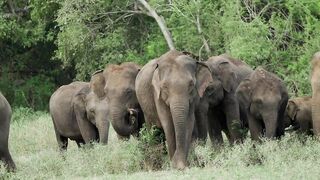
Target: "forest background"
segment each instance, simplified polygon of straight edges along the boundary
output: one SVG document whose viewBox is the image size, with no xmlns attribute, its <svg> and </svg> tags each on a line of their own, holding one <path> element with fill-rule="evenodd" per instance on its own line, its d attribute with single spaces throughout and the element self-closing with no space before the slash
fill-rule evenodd
<svg viewBox="0 0 320 180">
<path fill-rule="evenodd" d="M 75 80 L 88 81 L 94 71 L 105 68 L 106 64 L 132 61 L 142 65 L 150 60 L 159 56 L 169 50 L 168 44 L 157 22 L 148 9 L 138 1 L 127 0 L 0 0 L 0 90 L 14 107 L 29 107 L 35 110 L 47 110 L 49 97 L 57 87 Z M 185 50 L 197 55 L 204 60 L 211 56 L 227 53 L 244 61 L 254 68 L 260 65 L 284 79 L 291 96 L 298 96 L 311 94 L 310 79 L 310 59 L 315 52 L 320 50 L 320 0 L 167 0 L 149 0 L 148 3 L 164 23 L 170 33 L 174 47 L 178 50 Z"/>
</svg>

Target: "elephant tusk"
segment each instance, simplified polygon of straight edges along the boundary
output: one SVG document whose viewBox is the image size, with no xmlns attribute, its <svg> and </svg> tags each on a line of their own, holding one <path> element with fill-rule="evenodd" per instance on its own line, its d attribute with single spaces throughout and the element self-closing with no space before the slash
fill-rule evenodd
<svg viewBox="0 0 320 180">
<path fill-rule="evenodd" d="M 138 113 L 138 111 L 132 108 L 129 108 L 128 110 L 130 114 L 130 115 L 134 115 L 134 114 Z"/>
</svg>

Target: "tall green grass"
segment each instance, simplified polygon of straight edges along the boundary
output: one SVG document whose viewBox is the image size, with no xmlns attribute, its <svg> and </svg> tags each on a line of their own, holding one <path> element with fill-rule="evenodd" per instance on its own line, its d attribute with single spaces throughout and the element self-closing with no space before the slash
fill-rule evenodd
<svg viewBox="0 0 320 180">
<path fill-rule="evenodd" d="M 107 179 L 148 179 L 152 178 L 161 179 L 276 179 L 318 179 L 320 174 L 320 142 L 311 137 L 307 137 L 295 134 L 288 134 L 280 140 L 265 140 L 261 143 L 252 142 L 249 138 L 242 144 L 232 146 L 225 143 L 223 147 L 219 148 L 212 147 L 208 141 L 206 145 L 199 145 L 195 142 L 189 156 L 190 167 L 183 171 L 178 171 L 171 168 L 168 156 L 163 151 L 159 151 L 162 154 L 155 156 L 157 151 L 146 151 L 141 149 L 141 142 L 133 138 L 127 141 L 121 141 L 117 139 L 115 132 L 111 129 L 109 144 L 105 146 L 96 143 L 92 148 L 86 147 L 79 149 L 73 141 L 69 141 L 69 146 L 67 152 L 61 154 L 58 149 L 51 119 L 49 114 L 44 112 L 35 112 L 25 109 L 15 109 L 11 126 L 10 137 L 10 149 L 18 170 L 14 173 L 6 173 L 3 167 L 0 168 L 0 179 Z M 152 172 L 145 162 L 151 154 L 158 158 L 161 165 L 159 170 Z"/>
</svg>

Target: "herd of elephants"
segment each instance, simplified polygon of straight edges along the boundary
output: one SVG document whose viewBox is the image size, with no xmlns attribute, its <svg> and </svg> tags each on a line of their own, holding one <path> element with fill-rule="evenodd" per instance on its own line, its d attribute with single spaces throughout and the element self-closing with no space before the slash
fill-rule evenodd
<svg viewBox="0 0 320 180">
<path fill-rule="evenodd" d="M 312 97 L 300 97 L 289 99 L 285 84 L 278 76 L 259 67 L 254 70 L 244 62 L 233 58 L 225 54 L 211 57 L 206 61 L 201 61 L 195 56 L 190 53 L 171 50 L 161 56 L 150 61 L 142 67 L 132 62 L 126 62 L 119 65 L 110 64 L 103 70 L 99 70 L 92 74 L 90 82 L 74 82 L 60 87 L 52 94 L 49 104 L 49 110 L 53 121 L 56 137 L 60 150 L 66 150 L 68 145 L 68 139 L 73 140 L 80 146 L 94 141 L 106 144 L 108 139 L 110 121 L 119 139 L 128 139 L 131 135 L 139 137 L 139 131 L 145 122 L 147 128 L 155 126 L 164 132 L 168 153 L 173 167 L 177 169 L 184 169 L 187 165 L 187 158 L 192 140 L 206 141 L 208 133 L 213 146 L 218 146 L 223 143 L 222 131 L 224 132 L 230 143 L 241 143 L 248 133 L 248 129 L 253 140 L 259 141 L 261 137 L 271 138 L 278 138 L 284 135 L 286 127 L 309 134 L 320 135 L 320 52 L 314 54 L 311 63 L 312 70 L 311 75 Z M 11 113 L 11 108 L 4 96 L 0 94 L 0 158 L 9 170 L 15 170 L 15 166 L 8 149 L 8 142 Z"/>
</svg>

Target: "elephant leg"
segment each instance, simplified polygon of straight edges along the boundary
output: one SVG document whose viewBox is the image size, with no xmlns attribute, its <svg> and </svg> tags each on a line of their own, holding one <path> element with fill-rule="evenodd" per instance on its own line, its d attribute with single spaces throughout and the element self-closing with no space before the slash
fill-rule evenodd
<svg viewBox="0 0 320 180">
<path fill-rule="evenodd" d="M 1 162 L 2 160 L 5 164 L 6 168 L 10 171 L 15 171 L 16 167 L 14 161 L 13 161 L 11 156 L 8 150 L 9 149 L 4 149 L 6 150 L 0 150 L 0 156 Z"/>
<path fill-rule="evenodd" d="M 263 128 L 261 123 L 260 120 L 254 118 L 251 114 L 247 114 L 249 127 L 250 132 L 251 136 L 252 139 L 258 141 L 259 141 L 262 134 Z"/>
<path fill-rule="evenodd" d="M 54 128 L 57 142 L 58 142 L 59 149 L 62 153 L 62 151 L 66 151 L 67 150 L 68 142 L 68 138 L 65 137 L 61 135 L 60 134 L 57 130 L 55 124 L 56 123 L 52 123 L 54 124 Z"/>
<path fill-rule="evenodd" d="M 228 97 L 224 100 L 223 105 L 224 111 L 226 118 L 227 126 L 230 133 L 231 137 L 230 141 L 233 143 L 237 141 L 238 141 L 242 142 L 243 138 L 243 136 L 241 133 L 241 129 L 242 129 L 241 125 L 240 116 L 240 111 L 239 104 L 234 95 L 228 95 L 232 97 Z"/>
<path fill-rule="evenodd" d="M 201 141 L 205 143 L 207 138 L 208 128 L 207 130 L 208 122 L 208 110 L 209 106 L 207 102 L 203 101 L 201 101 L 196 109 L 195 114 L 195 124 L 193 132 L 194 135 L 192 136 L 196 139 L 198 139 Z"/>
<path fill-rule="evenodd" d="M 165 134 L 167 144 L 168 148 L 168 151 L 170 159 L 172 159 L 175 152 L 176 148 L 175 130 L 174 127 L 170 110 L 163 102 L 158 102 L 160 101 L 156 102 L 158 114 L 160 121 L 162 127 Z"/>
<path fill-rule="evenodd" d="M 220 145 L 223 143 L 223 139 L 221 131 L 222 129 L 220 122 L 220 119 L 224 119 L 224 118 L 221 112 L 218 110 L 209 109 L 208 114 L 208 130 L 210 139 L 213 145 Z"/>
</svg>

